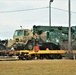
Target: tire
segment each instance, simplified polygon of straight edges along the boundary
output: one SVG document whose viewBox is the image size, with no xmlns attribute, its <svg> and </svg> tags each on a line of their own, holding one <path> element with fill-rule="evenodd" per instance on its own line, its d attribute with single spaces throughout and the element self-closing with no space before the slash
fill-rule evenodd
<svg viewBox="0 0 76 75">
<path fill-rule="evenodd" d="M 25 46 L 25 49 L 29 50 L 33 50 L 33 46 L 34 47 L 32 42 L 28 42 Z"/>
<path fill-rule="evenodd" d="M 0 50 L 5 50 L 7 48 L 1 44 L 0 45 Z"/>
</svg>

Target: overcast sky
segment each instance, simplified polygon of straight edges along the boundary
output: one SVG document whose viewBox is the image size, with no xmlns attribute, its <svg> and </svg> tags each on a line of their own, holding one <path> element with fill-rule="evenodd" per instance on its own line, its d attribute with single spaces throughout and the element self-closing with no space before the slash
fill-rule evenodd
<svg viewBox="0 0 76 75">
<path fill-rule="evenodd" d="M 20 28 L 21 25 L 24 29 L 32 29 L 32 26 L 35 25 L 47 25 L 48 27 L 49 23 L 49 8 L 47 8 L 49 5 L 49 0 L 0 0 L 0 39 L 12 39 L 13 35 L 15 30 Z M 68 26 L 68 0 L 55 0 L 51 3 L 52 9 L 51 7 L 51 11 L 52 17 L 51 15 L 52 26 Z M 76 0 L 71 0 L 71 12 L 72 10 L 71 17 L 71 25 L 74 26 L 76 25 Z M 13 12 L 11 11 L 16 11 L 17 10 L 26 10 L 24 11 L 17 12 Z M 39 8 L 39 9 L 37 9 L 35 8 Z M 42 8 L 44 9 L 40 9 L 40 8 Z M 42 7 L 46 7 L 44 8 Z M 7 12 L 8 11 L 10 12 Z"/>
</svg>

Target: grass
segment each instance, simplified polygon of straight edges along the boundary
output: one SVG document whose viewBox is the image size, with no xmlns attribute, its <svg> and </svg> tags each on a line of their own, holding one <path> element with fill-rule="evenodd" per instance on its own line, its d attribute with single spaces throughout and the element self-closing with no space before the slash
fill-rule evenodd
<svg viewBox="0 0 76 75">
<path fill-rule="evenodd" d="M 0 61 L 0 75 L 76 75 L 76 60 L 31 60 L 29 61 Z"/>
</svg>

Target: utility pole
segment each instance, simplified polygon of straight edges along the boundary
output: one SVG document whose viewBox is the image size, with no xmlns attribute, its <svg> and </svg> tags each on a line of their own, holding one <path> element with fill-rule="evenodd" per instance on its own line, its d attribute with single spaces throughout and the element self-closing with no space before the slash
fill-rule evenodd
<svg viewBox="0 0 76 75">
<path fill-rule="evenodd" d="M 53 0 L 50 0 L 49 3 L 49 26 L 51 26 L 51 2 L 53 2 Z"/>
<path fill-rule="evenodd" d="M 69 24 L 68 22 L 69 26 L 69 30 L 68 43 L 68 57 L 71 58 L 72 58 L 72 54 L 71 45 L 71 5 L 70 0 L 68 0 L 68 8 L 69 20 Z"/>
</svg>

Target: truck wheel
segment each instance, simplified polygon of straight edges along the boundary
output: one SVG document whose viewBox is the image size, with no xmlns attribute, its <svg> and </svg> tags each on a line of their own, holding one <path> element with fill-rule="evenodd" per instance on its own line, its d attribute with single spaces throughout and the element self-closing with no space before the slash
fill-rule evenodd
<svg viewBox="0 0 76 75">
<path fill-rule="evenodd" d="M 0 50 L 5 50 L 7 48 L 1 44 L 0 45 Z"/>
<path fill-rule="evenodd" d="M 33 48 L 33 44 L 30 42 L 28 42 L 26 46 L 25 44 L 25 49 L 30 50 L 34 49 Z"/>
</svg>

